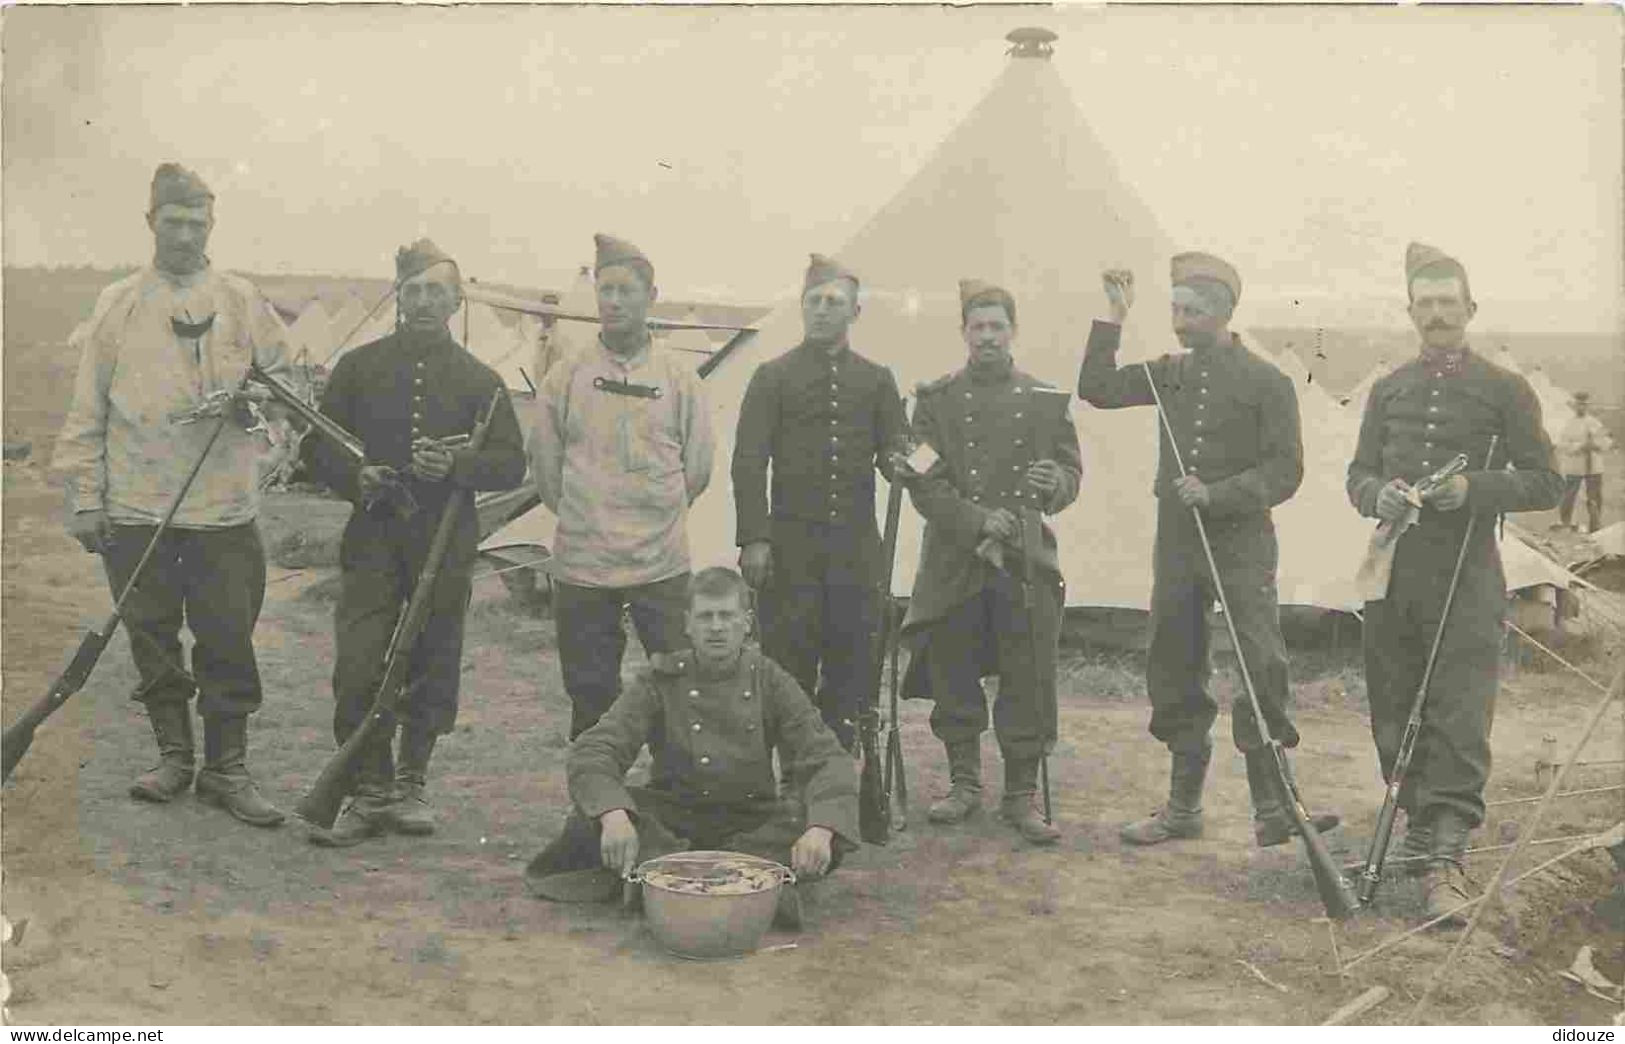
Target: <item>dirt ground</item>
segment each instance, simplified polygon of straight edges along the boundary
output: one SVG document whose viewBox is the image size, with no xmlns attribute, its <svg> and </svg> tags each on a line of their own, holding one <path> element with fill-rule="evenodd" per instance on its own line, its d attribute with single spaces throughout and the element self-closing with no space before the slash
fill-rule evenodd
<svg viewBox="0 0 1625 1044">
<path fill-rule="evenodd" d="M 1146 732 L 1141 663 L 1132 655 L 1069 647 L 1061 711 L 1062 741 L 1051 764 L 1064 840 L 1054 851 L 1026 850 L 988 816 L 960 830 L 926 825 L 923 808 L 947 783 L 922 702 L 905 706 L 904 733 L 913 800 L 909 828 L 884 848 L 866 848 L 811 893 L 806 932 L 767 940 L 798 945 L 736 962 L 692 965 L 663 955 L 638 920 L 612 909 L 554 906 L 526 895 L 519 871 L 563 820 L 566 699 L 560 688 L 551 621 L 513 610 L 498 579 L 482 580 L 469 624 L 462 719 L 437 753 L 431 790 L 443 827 L 432 839 L 391 838 L 337 853 L 308 845 L 297 825 L 258 831 L 189 799 L 161 807 L 130 801 L 126 784 L 152 761 L 150 734 L 129 696 L 136 678 L 121 634 L 86 688 L 44 727 L 0 799 L 4 912 L 22 932 L 3 952 L 13 1022 L 37 1024 L 878 1023 L 1315 1023 L 1372 984 L 1389 985 L 1395 997 L 1364 1021 L 1402 1021 L 1449 940 L 1417 939 L 1340 977 L 1326 922 L 1295 852 L 1252 849 L 1241 758 L 1223 746 L 1209 784 L 1205 838 L 1146 851 L 1124 849 L 1115 830 L 1161 800 L 1167 761 Z M 7 436 L 34 439 L 35 459 L 5 466 L 0 622 L 5 720 L 42 693 L 110 603 L 96 561 L 65 538 L 41 462 L 58 421 L 73 361 L 7 338 L 5 396 Z M 1624 935 L 1593 907 L 1619 880 L 1605 855 L 1593 851 L 1528 885 L 1477 935 L 1425 1018 L 1449 1023 L 1601 1023 L 1615 1011 L 1557 976 L 1582 943 L 1594 944 L 1603 974 L 1625 979 Z M 268 697 L 252 734 L 252 767 L 269 798 L 290 809 L 330 754 L 331 567 L 273 570 L 258 641 Z M 1297 654 L 1301 780 L 1311 804 L 1344 813 L 1349 859 L 1363 854 L 1381 796 L 1355 652 L 1346 647 Z M 1492 800 L 1539 793 L 1533 769 L 1548 733 L 1567 751 L 1596 695 L 1565 674 L 1510 666 L 1498 711 Z M 314 563 L 343 508 L 274 498 L 266 513 L 267 542 L 286 564 Z M 1392 885 L 1376 910 L 1335 931 L 1345 958 L 1416 921 L 1417 896 Z M 1619 819 L 1618 794 L 1563 803 L 1540 831 L 1550 837 L 1586 833 Z M 1498 809 L 1474 843 L 1509 841 L 1528 804 Z M 1619 653 L 1596 641 L 1565 648 L 1605 679 Z M 1625 737 L 1618 717 L 1609 720 L 1587 756 L 1619 758 Z M 1573 786 L 1617 784 L 1618 769 L 1581 769 Z M 1493 874 L 1498 853 L 1472 862 L 1481 883 Z M 997 780 L 997 755 L 989 738 L 984 769 Z"/>
</svg>

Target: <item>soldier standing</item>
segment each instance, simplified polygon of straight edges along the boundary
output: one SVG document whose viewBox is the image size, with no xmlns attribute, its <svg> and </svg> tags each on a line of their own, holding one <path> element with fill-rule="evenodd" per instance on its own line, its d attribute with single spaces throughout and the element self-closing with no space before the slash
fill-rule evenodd
<svg viewBox="0 0 1625 1044">
<path fill-rule="evenodd" d="M 1036 421 L 1047 414 L 1040 399 L 1062 393 L 1013 367 L 1012 342 L 1016 333 L 1016 303 L 1008 291 L 981 281 L 961 282 L 962 334 L 969 353 L 966 367 L 920 387 L 913 430 L 938 458 L 919 475 L 897 454 L 892 465 L 906 480 L 912 501 L 926 522 L 921 558 L 903 633 L 913 651 L 903 695 L 932 697 L 931 729 L 946 747 L 951 783 L 948 795 L 928 810 L 933 823 L 958 823 L 978 811 L 981 798 L 980 734 L 988 727 L 987 698 L 980 679 L 997 673 L 1000 683 L 992 721 L 1005 766 L 1001 817 L 1032 843 L 1053 843 L 1061 835 L 1033 807 L 1039 764 L 1056 737 L 1055 666 L 1064 596 L 1054 532 L 1044 524 L 1034 559 L 1023 557 L 1022 514 L 1034 508 L 1053 516 L 1076 498 L 1082 468 L 1076 432 L 1063 403 L 1054 432 L 1040 432 Z"/>
<path fill-rule="evenodd" d="M 247 280 L 212 269 L 205 251 L 214 223 L 214 195 L 196 173 L 166 162 L 154 172 L 147 222 L 156 244 L 153 263 L 103 290 L 92 317 L 73 335 L 81 357 L 70 408 L 56 446 L 52 469 L 66 480 L 70 534 L 90 552 L 100 555 L 114 595 L 125 587 L 171 501 L 210 436 L 210 424 L 175 424 L 168 419 L 199 406 L 205 397 L 235 389 L 252 361 L 277 376 L 287 372 L 286 331 L 264 297 Z M 265 556 L 255 521 L 260 507 L 258 465 L 268 446 L 246 423 L 222 430 L 122 612 L 141 684 L 134 698 L 145 704 L 160 753 L 160 765 L 136 779 L 129 793 L 142 801 L 169 802 L 194 785 L 195 746 L 189 701 L 195 692 L 204 727 L 204 765 L 195 778 L 197 796 L 254 825 L 275 826 L 284 816 L 260 795 L 246 768 L 248 717 L 262 705 L 262 690 L 252 639 L 265 591 Z M 184 620 L 193 633 L 192 675 L 185 674 L 179 633 Z M 265 399 L 257 386 L 237 397 Z"/>
<path fill-rule="evenodd" d="M 1588 518 L 1588 533 L 1596 533 L 1600 527 L 1603 507 L 1603 455 L 1612 448 L 1612 438 L 1600 420 L 1590 412 L 1590 393 L 1581 389 L 1573 394 L 1570 404 L 1573 415 L 1564 424 L 1559 433 L 1557 450 L 1565 485 L 1559 509 L 1560 521 L 1551 528 L 1575 529 L 1572 521 L 1574 508 L 1583 484 Z"/>
<path fill-rule="evenodd" d="M 1425 494 L 1419 522 L 1399 536 L 1386 598 L 1365 603 L 1364 648 L 1371 726 L 1385 780 L 1390 778 L 1435 636 L 1443 626 L 1415 755 L 1398 796 L 1408 827 L 1399 853 L 1423 866 L 1423 887 L 1429 918 L 1445 913 L 1468 898 L 1462 866 L 1468 832 L 1484 820 L 1483 790 L 1490 768 L 1490 736 L 1507 591 L 1495 533 L 1495 518 L 1507 512 L 1550 509 L 1563 492 L 1551 444 L 1542 426 L 1539 401 L 1523 377 L 1495 366 L 1470 350 L 1465 330 L 1477 310 L 1463 265 L 1434 248 L 1412 243 L 1405 264 L 1410 315 L 1423 343 L 1420 355 L 1374 384 L 1364 412 L 1356 453 L 1348 468 L 1347 494 L 1362 515 L 1396 522 L 1408 513 L 1410 486 L 1462 453 L 1471 467 Z M 1455 565 L 1474 518 L 1447 625 L 1441 620 Z M 1485 464 L 1494 439 L 1494 458 Z"/>
<path fill-rule="evenodd" d="M 441 440 L 470 433 L 504 385 L 499 377 L 454 340 L 447 325 L 462 303 L 460 272 L 454 260 L 425 238 L 396 253 L 396 284 L 400 323 L 395 333 L 346 353 L 337 364 L 323 394 L 320 410 L 362 441 L 369 461 L 358 470 L 317 434 L 306 440 L 305 453 L 315 475 L 354 503 L 341 543 L 342 588 L 335 614 L 334 735 L 341 746 L 366 718 L 382 678 L 385 658 L 400 612 L 413 593 L 446 503 L 455 496 L 466 502 L 433 591 L 431 612 L 414 648 L 403 701 L 397 712 L 400 727 L 399 756 L 393 751 L 394 721 L 360 759 L 355 797 L 331 830 L 311 832 L 313 843 L 346 847 L 385 832 L 427 836 L 436 826 L 424 793 L 429 762 L 438 737 L 451 731 L 457 715 L 464 627 L 479 536 L 473 501 L 475 491 L 509 489 L 523 482 L 525 463 L 521 431 L 507 395 L 497 398 L 489 432 L 482 449 L 443 445 Z M 404 483 L 418 507 L 404 518 L 374 494 L 388 482 Z"/>
<path fill-rule="evenodd" d="M 880 538 L 875 522 L 875 468 L 889 473 L 889 453 L 907 437 L 901 399 L 891 371 L 855 352 L 849 344 L 849 329 L 860 313 L 858 276 L 834 262 L 814 253 L 805 276 L 801 302 L 805 334 L 801 345 L 757 368 L 748 385 L 741 408 L 732 465 L 741 571 L 758 596 L 762 651 L 788 670 L 815 700 L 826 723 L 849 752 L 855 748 L 857 717 L 869 698 L 874 632 L 879 624 L 872 580 L 882 571 Z M 768 496 L 768 468 L 772 469 L 771 501 Z"/>
<path fill-rule="evenodd" d="M 617 698 L 626 639 L 621 614 L 627 608 L 646 651 L 653 657 L 682 648 L 690 563 L 686 525 L 689 505 L 706 489 L 713 468 L 713 438 L 697 375 L 687 363 L 652 343 L 646 320 L 657 295 L 652 264 L 634 245 L 607 235 L 596 236 L 595 285 L 602 329 L 596 346 L 553 364 L 539 388 L 536 434 L 532 444 L 532 474 L 542 501 L 558 518 L 552 561 L 555 619 L 563 684 L 572 701 L 571 740 L 593 725 Z"/>
<path fill-rule="evenodd" d="M 1242 289 L 1239 275 L 1229 263 L 1205 253 L 1183 253 L 1171 259 L 1173 329 L 1185 353 L 1162 355 L 1148 367 L 1189 472 L 1181 477 L 1167 430 L 1159 423 L 1158 509 L 1146 683 L 1153 708 L 1149 730 L 1172 753 L 1168 801 L 1147 818 L 1124 825 L 1119 835 L 1127 844 L 1146 845 L 1202 835 L 1202 792 L 1213 749 L 1211 731 L 1219 706 L 1208 690 L 1210 635 L 1207 613 L 1217 594 L 1191 509 L 1201 510 L 1240 646 L 1271 736 L 1290 750 L 1300 739 L 1288 711 L 1288 664 L 1279 622 L 1276 580 L 1278 548 L 1270 509 L 1293 496 L 1304 473 L 1299 414 L 1291 379 L 1247 348 L 1228 326 Z M 1146 367 L 1116 365 L 1121 332 L 1133 299 L 1132 274 L 1114 270 L 1103 275 L 1112 319 L 1093 323 L 1078 380 L 1078 395 L 1096 407 L 1111 409 L 1156 404 Z M 1293 825 L 1249 701 L 1237 699 L 1232 708 L 1232 738 L 1245 757 L 1258 846 L 1282 845 L 1293 836 Z M 1316 816 L 1317 830 L 1335 827 L 1336 817 Z"/>
</svg>

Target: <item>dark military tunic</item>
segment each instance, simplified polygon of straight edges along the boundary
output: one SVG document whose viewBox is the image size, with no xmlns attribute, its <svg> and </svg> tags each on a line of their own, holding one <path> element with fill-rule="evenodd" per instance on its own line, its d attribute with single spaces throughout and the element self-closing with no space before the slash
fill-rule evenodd
<svg viewBox="0 0 1625 1044">
<path fill-rule="evenodd" d="M 865 669 L 873 654 L 878 602 L 874 585 L 883 568 L 875 514 L 875 470 L 888 470 L 887 454 L 902 445 L 906 422 L 897 386 L 890 370 L 843 346 L 835 351 L 805 343 L 758 368 L 749 382 L 740 412 L 732 467 L 739 546 L 767 540 L 774 551 L 772 574 L 757 603 L 764 652 L 784 666 L 815 699 L 824 720 L 848 749 L 853 744 L 858 713 L 873 700 L 873 675 Z"/>
<path fill-rule="evenodd" d="M 1509 512 L 1550 509 L 1561 498 L 1562 484 L 1536 396 L 1524 378 L 1495 366 L 1469 350 L 1455 355 L 1426 352 L 1378 381 L 1371 390 L 1346 485 L 1351 500 L 1361 514 L 1375 518 L 1379 492 L 1393 478 L 1415 483 L 1462 453 L 1469 459 L 1467 506 L 1452 513 L 1424 506 L 1418 523 L 1399 537 L 1387 598 L 1365 604 L 1364 645 L 1372 729 L 1385 779 L 1390 776 L 1425 666 L 1469 519 L 1476 520 L 1431 681 L 1416 752 L 1398 801 L 1411 817 L 1443 805 L 1477 825 L 1484 819 L 1483 789 L 1490 769 L 1489 737 L 1496 694 L 1506 589 L 1495 531 L 1496 516 Z M 1485 464 L 1492 436 L 1497 439 L 1494 459 Z"/>
<path fill-rule="evenodd" d="M 336 612 L 335 733 L 341 744 L 358 725 L 371 705 L 398 614 L 411 593 L 425 560 L 441 510 L 451 496 L 464 497 L 465 506 L 435 587 L 432 612 L 413 653 L 403 718 L 426 732 L 449 732 L 456 717 L 463 628 L 479 534 L 473 503 L 474 491 L 510 489 L 524 481 L 525 463 L 522 436 L 501 378 L 443 333 L 436 338 L 396 333 L 348 352 L 335 367 L 322 397 L 321 411 L 363 441 L 369 463 L 389 465 L 400 473 L 420 507 L 412 518 L 402 521 L 386 506 L 362 509 L 356 469 L 326 440 L 313 434 L 304 441 L 303 452 L 318 478 L 355 504 L 341 542 L 342 588 Z M 451 473 L 443 483 L 420 480 L 409 475 L 413 438 L 470 434 L 500 388 L 483 450 L 455 449 Z"/>
<path fill-rule="evenodd" d="M 926 523 L 920 562 L 904 630 L 914 652 L 904 683 L 904 695 L 933 697 L 932 730 L 945 744 L 974 739 L 988 727 L 988 713 L 980 679 L 997 673 L 1001 680 L 992 722 L 1005 759 L 1036 758 L 1055 740 L 1055 665 L 1064 595 L 1054 531 L 1037 516 L 1057 513 L 1075 500 L 1082 468 L 1078 440 L 1069 412 L 1070 396 L 1010 366 L 988 370 L 968 367 L 920 388 L 914 420 L 914 433 L 940 456 L 927 473 L 909 482 L 910 497 Z M 1038 553 L 1029 570 L 1019 545 L 996 543 L 1003 568 L 977 553 L 985 520 L 1000 507 L 1041 526 Z M 1038 504 L 1025 479 L 1028 466 L 1040 459 L 1053 459 L 1062 470 L 1062 482 L 1047 503 Z M 1031 605 L 1027 604 L 1023 580 L 1030 580 Z"/>
<path fill-rule="evenodd" d="M 1230 343 L 1203 350 L 1163 355 L 1148 365 L 1188 471 L 1206 485 L 1211 499 L 1203 518 L 1245 662 L 1273 738 L 1292 748 L 1300 738 L 1287 711 L 1288 679 L 1285 645 L 1280 632 L 1276 580 L 1278 549 L 1270 509 L 1292 497 L 1302 481 L 1303 459 L 1299 412 L 1291 380 L 1233 336 Z M 1174 487 L 1181 474 L 1167 435 L 1159 420 L 1159 463 L 1155 485 L 1158 506 L 1147 679 L 1152 706 L 1151 733 L 1174 751 L 1188 752 L 1206 746 L 1218 704 L 1208 691 L 1210 633 L 1207 614 L 1217 595 L 1191 510 L 1182 504 Z M 1156 404 L 1144 367 L 1116 365 L 1122 327 L 1098 320 L 1092 326 L 1079 376 L 1078 395 L 1095 406 L 1107 409 Z M 1232 709 L 1233 739 L 1244 752 L 1262 745 L 1250 704 L 1238 699 Z"/>
<path fill-rule="evenodd" d="M 685 848 L 749 852 L 788 865 L 792 845 L 809 826 L 824 826 L 836 834 L 831 850 L 836 857 L 857 845 L 857 781 L 854 766 L 794 678 L 757 649 L 747 647 L 733 667 L 714 675 L 701 670 L 690 651 L 679 653 L 668 668 L 647 668 L 602 717 L 573 743 L 566 766 L 574 809 L 561 836 L 531 866 L 530 873 L 540 875 L 599 866 L 599 817 L 615 808 L 629 811 L 638 830 L 640 860 Z M 648 786 L 628 788 L 624 779 L 645 744 L 653 757 Z M 786 800 L 779 800 L 773 768 L 774 747 L 795 778 Z"/>
</svg>

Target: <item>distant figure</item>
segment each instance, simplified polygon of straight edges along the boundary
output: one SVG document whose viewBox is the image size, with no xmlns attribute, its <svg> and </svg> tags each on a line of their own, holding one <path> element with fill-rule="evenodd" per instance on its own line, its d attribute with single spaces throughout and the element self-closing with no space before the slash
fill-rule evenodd
<svg viewBox="0 0 1625 1044">
<path fill-rule="evenodd" d="M 740 411 L 732 467 L 737 512 L 736 531 L 743 577 L 757 592 L 763 651 L 788 670 L 819 707 L 824 721 L 849 752 L 855 748 L 858 715 L 872 700 L 874 643 L 880 622 L 874 584 L 884 567 L 875 514 L 875 471 L 890 472 L 890 452 L 906 442 L 905 415 L 892 371 L 858 353 L 850 346 L 849 329 L 860 313 L 858 276 L 831 260 L 814 254 L 805 276 L 801 304 L 805 334 L 801 345 L 759 366 L 750 379 Z"/>
<path fill-rule="evenodd" d="M 757 855 L 791 867 L 802 883 L 836 869 L 845 853 L 858 848 L 857 780 L 854 766 L 794 678 L 746 641 L 750 613 L 748 588 L 737 571 L 713 566 L 694 576 L 684 624 L 691 648 L 656 660 L 571 747 L 566 768 L 572 806 L 561 833 L 526 868 L 527 885 L 537 896 L 560 901 L 604 901 L 620 895 L 620 879 L 643 861 L 685 849 L 734 851 Z M 799 891 L 793 886 L 781 890 L 776 920 L 783 928 L 800 928 Z M 796 783 L 781 801 L 773 773 L 773 751 L 777 746 L 795 774 Z M 652 757 L 648 785 L 627 787 L 625 776 L 646 746 Z"/>
<path fill-rule="evenodd" d="M 1588 533 L 1596 533 L 1601 527 L 1603 492 L 1603 457 L 1613 446 L 1612 438 L 1600 420 L 1589 412 L 1590 393 L 1584 390 L 1573 393 L 1570 404 L 1573 414 L 1562 427 L 1557 442 L 1558 458 L 1565 485 L 1560 511 L 1560 522 L 1553 524 L 1552 529 L 1576 529 L 1571 520 L 1580 488 L 1584 484 L 1588 521 Z"/>
<path fill-rule="evenodd" d="M 531 472 L 542 502 L 558 519 L 551 564 L 560 669 L 572 706 L 570 739 L 590 728 L 618 697 L 626 637 L 621 614 L 627 609 L 646 652 L 655 657 L 682 649 L 690 563 L 687 523 L 689 505 L 707 488 L 712 470 L 714 439 L 698 376 L 688 362 L 653 344 L 646 319 L 658 295 L 652 264 L 635 245 L 607 235 L 597 235 L 594 276 L 601 330 L 596 345 L 556 360 L 539 387 Z"/>
<path fill-rule="evenodd" d="M 1165 354 L 1148 365 L 1120 366 L 1116 360 L 1122 329 L 1133 302 L 1132 273 L 1113 270 L 1102 275 L 1112 318 L 1092 324 L 1078 380 L 1078 396 L 1102 409 L 1155 405 L 1159 396 L 1169 424 L 1159 424 L 1159 466 L 1155 486 L 1157 510 L 1146 687 L 1153 707 L 1148 731 L 1171 752 L 1169 796 L 1161 808 L 1119 830 L 1124 843 L 1146 845 L 1202 836 L 1202 797 L 1213 746 L 1211 732 L 1219 706 L 1207 689 L 1211 668 L 1208 611 L 1216 599 L 1215 583 L 1191 509 L 1200 509 L 1243 656 L 1271 737 L 1290 750 L 1300 739 L 1291 716 L 1288 665 L 1280 624 L 1276 578 L 1278 549 L 1271 509 L 1292 497 L 1303 480 L 1303 459 L 1299 407 L 1291 378 L 1249 349 L 1228 327 L 1242 290 L 1240 276 L 1230 264 L 1213 255 L 1191 252 L 1171 258 L 1173 330 L 1184 352 Z M 1271 752 L 1264 744 L 1245 693 L 1231 704 L 1232 742 L 1244 754 L 1258 846 L 1285 845 L 1295 834 Z M 1322 832 L 1338 825 L 1337 817 L 1322 815 L 1314 823 Z M 1188 473 L 1181 477 L 1176 449 Z"/>
<path fill-rule="evenodd" d="M 385 658 L 399 615 L 412 595 L 446 504 L 454 497 L 464 498 L 459 521 L 433 591 L 430 615 L 412 653 L 406 689 L 398 709 L 399 753 L 393 749 L 397 721 L 390 721 L 360 760 L 354 798 L 330 830 L 312 830 L 309 841 L 342 848 L 385 833 L 421 836 L 433 833 L 436 824 L 425 795 L 429 763 L 438 738 L 453 731 L 458 709 L 464 630 L 479 535 L 473 504 L 475 491 L 509 490 L 523 482 L 525 462 L 521 432 L 507 393 L 499 396 L 483 449 L 445 446 L 441 440 L 470 434 L 504 383 L 452 337 L 448 323 L 464 302 L 458 264 L 426 238 L 398 250 L 395 262 L 399 323 L 392 334 L 347 352 L 337 363 L 322 396 L 320 410 L 363 442 L 369 463 L 357 470 L 330 444 L 314 435 L 305 442 L 306 458 L 319 479 L 354 504 L 341 543 L 342 586 L 335 612 L 334 736 L 341 746 L 366 718 L 382 678 Z M 404 483 L 419 509 L 408 518 L 399 517 L 375 496 L 386 483 Z"/>
<path fill-rule="evenodd" d="M 1064 511 L 1077 498 L 1082 462 L 1067 395 L 1015 368 L 1011 347 L 1017 331 L 1016 302 L 1007 289 L 969 279 L 960 283 L 962 334 L 968 358 L 961 369 L 919 387 L 913 429 L 937 458 L 917 476 L 899 452 L 893 461 L 894 473 L 904 477 L 913 503 L 927 524 L 903 634 L 914 650 L 903 685 L 904 696 L 934 699 L 930 728 L 946 749 L 951 786 L 948 794 L 930 807 L 927 818 L 936 823 L 959 823 L 981 808 L 980 737 L 990 723 L 983 677 L 1001 678 L 991 721 L 1004 762 L 1004 788 L 999 815 L 1029 843 L 1053 844 L 1061 833 L 1033 807 L 1041 761 L 1056 740 L 1055 670 L 1064 598 L 1055 533 L 1040 517 Z M 1059 422 L 1043 420 L 1053 409 Z M 1060 400 L 1058 409 L 1042 400 Z"/>
<path fill-rule="evenodd" d="M 1420 354 L 1374 384 L 1367 402 L 1354 458 L 1348 467 L 1347 494 L 1361 515 L 1388 521 L 1402 520 L 1410 510 L 1410 487 L 1464 453 L 1470 467 L 1425 494 L 1419 522 L 1398 536 L 1386 598 L 1364 603 L 1365 671 L 1373 734 L 1385 780 L 1391 780 L 1411 709 L 1428 664 L 1470 518 L 1478 517 L 1437 653 L 1415 756 L 1398 797 L 1408 825 L 1399 850 L 1402 866 L 1423 869 L 1422 887 L 1429 919 L 1445 914 L 1468 898 L 1463 861 L 1469 831 L 1484 821 L 1484 791 L 1490 768 L 1490 731 L 1497 688 L 1506 588 L 1493 522 L 1501 513 L 1551 509 L 1558 501 L 1562 487 L 1535 393 L 1523 377 L 1475 353 L 1467 344 L 1466 328 L 1477 310 L 1463 265 L 1434 248 L 1413 243 L 1406 252 L 1405 273 L 1410 315 L 1423 343 Z"/>
<path fill-rule="evenodd" d="M 154 262 L 102 291 L 91 319 L 74 333 L 81 357 L 72 402 L 56 446 L 53 470 L 67 481 L 70 533 L 89 551 L 100 555 L 115 595 L 126 586 L 146 546 L 212 432 L 214 421 L 177 425 L 172 419 L 199 406 L 207 395 L 237 390 L 251 361 L 286 379 L 288 367 L 287 331 L 265 298 L 248 281 L 213 269 L 205 252 L 214 224 L 213 193 L 194 172 L 167 162 L 154 173 L 147 218 L 155 243 Z M 254 825 L 275 826 L 284 816 L 260 795 L 246 767 L 248 717 L 260 707 L 263 696 L 252 637 L 265 592 L 265 555 L 255 523 L 260 505 L 258 467 L 268 442 L 246 429 L 255 423 L 239 412 L 210 451 L 123 611 L 141 684 L 134 698 L 145 704 L 161 758 L 157 767 L 136 779 L 129 792 L 137 799 L 168 803 L 194 785 L 195 744 L 189 702 L 195 692 L 204 727 L 204 762 L 195 779 L 197 796 Z M 184 620 L 194 639 L 188 676 L 179 635 Z M 269 394 L 255 384 L 235 398 L 262 400 Z"/>
</svg>

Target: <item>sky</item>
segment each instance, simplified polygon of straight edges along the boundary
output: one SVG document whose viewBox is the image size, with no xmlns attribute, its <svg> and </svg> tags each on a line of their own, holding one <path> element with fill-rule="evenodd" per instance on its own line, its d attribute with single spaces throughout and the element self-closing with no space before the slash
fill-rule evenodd
<svg viewBox="0 0 1625 1044">
<path fill-rule="evenodd" d="M 589 257 L 596 230 L 631 238 L 655 260 L 664 296 L 767 304 L 795 290 L 808 251 L 834 252 L 919 169 L 1003 69 L 1006 31 L 1035 23 L 1060 32 L 1053 61 L 1083 114 L 1174 243 L 1246 259 L 1250 319 L 1404 324 L 1400 258 L 1412 238 L 1440 245 L 1469 264 L 1482 323 L 1498 329 L 1619 330 L 1625 277 L 1620 14 L 1605 8 L 1156 7 L 779 9 L 307 7 L 4 9 L 4 258 L 7 265 L 134 264 L 151 253 L 143 217 L 152 167 L 172 158 L 199 170 L 217 191 L 216 263 L 247 272 L 388 276 L 395 246 L 427 233 L 484 281 L 559 287 Z"/>
</svg>

